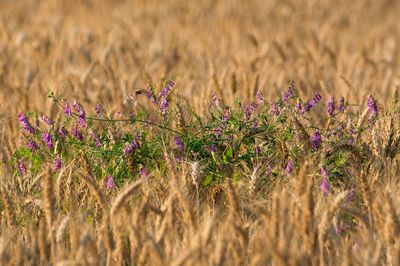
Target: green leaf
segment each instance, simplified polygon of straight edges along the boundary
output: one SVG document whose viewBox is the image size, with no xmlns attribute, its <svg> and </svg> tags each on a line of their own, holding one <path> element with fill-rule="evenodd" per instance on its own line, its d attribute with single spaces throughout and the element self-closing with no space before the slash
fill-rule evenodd
<svg viewBox="0 0 400 266">
<path fill-rule="evenodd" d="M 232 161 L 233 155 L 232 146 L 230 146 L 226 151 L 224 155 L 223 156 L 223 162 L 226 164 L 230 163 Z"/>
<path fill-rule="evenodd" d="M 203 184 L 204 186 L 208 186 L 213 180 L 213 175 L 211 174 L 212 175 L 208 175 L 206 178 L 204 183 Z"/>
</svg>

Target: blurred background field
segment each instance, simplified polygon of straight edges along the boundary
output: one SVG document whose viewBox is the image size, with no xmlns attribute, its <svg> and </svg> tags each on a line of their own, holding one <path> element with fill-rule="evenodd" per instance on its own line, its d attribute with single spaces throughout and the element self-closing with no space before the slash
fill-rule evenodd
<svg viewBox="0 0 400 266">
<path fill-rule="evenodd" d="M 361 103 L 370 92 L 380 101 L 389 100 L 399 83 L 399 54 L 400 24 L 398 20 L 399 1 L 393 1 L 255 1 L 153 1 L 40 1 L 2 1 L 0 6 L 0 122 L 3 127 L 22 110 L 33 110 L 49 112 L 50 103 L 45 99 L 48 87 L 56 91 L 64 88 L 66 96 L 94 105 L 98 102 L 104 103 L 108 108 L 118 109 L 124 99 L 136 89 L 146 87 L 148 81 L 157 84 L 175 74 L 179 89 L 178 93 L 186 97 L 197 111 L 204 109 L 204 101 L 209 99 L 218 86 L 223 93 L 223 97 L 230 100 L 237 96 L 243 99 L 253 98 L 258 87 L 270 100 L 288 87 L 290 80 L 295 80 L 302 96 L 309 96 L 317 90 L 326 100 L 330 96 L 344 96 L 354 103 Z M 236 89 L 232 91 L 233 82 Z"/>
</svg>

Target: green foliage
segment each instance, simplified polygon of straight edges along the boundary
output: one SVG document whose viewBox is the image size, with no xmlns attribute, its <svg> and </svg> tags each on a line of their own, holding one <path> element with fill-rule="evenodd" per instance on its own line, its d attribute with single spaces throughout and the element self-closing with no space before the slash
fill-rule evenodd
<svg viewBox="0 0 400 266">
<path fill-rule="evenodd" d="M 267 104 L 260 91 L 255 101 L 247 105 L 236 99 L 235 106 L 222 105 L 215 94 L 208 109 L 209 117 L 207 121 L 195 112 L 192 108 L 188 107 L 195 120 L 183 130 L 175 127 L 180 122 L 171 100 L 175 84 L 172 80 L 167 80 L 159 91 L 154 85 L 149 85 L 147 92 L 148 104 L 141 112 L 133 114 L 119 113 L 108 114 L 100 105 L 96 106 L 96 113 L 91 113 L 78 103 L 70 104 L 71 116 L 66 111 L 68 100 L 50 90 L 48 96 L 64 113 L 60 121 L 50 124 L 34 112 L 27 112 L 27 118 L 35 130 L 34 134 L 25 134 L 27 141 L 35 143 L 36 148 L 21 147 L 13 154 L 10 164 L 14 166 L 16 175 L 22 176 L 21 164 L 25 165 L 32 176 L 39 174 L 44 164 L 53 164 L 55 171 L 68 165 L 74 160 L 82 166 L 89 168 L 96 178 L 101 179 L 111 175 L 119 186 L 140 174 L 140 170 L 165 172 L 167 169 L 164 158 L 165 152 L 169 153 L 176 161 L 178 166 L 186 161 L 198 161 L 205 165 L 203 172 L 205 176 L 203 187 L 222 182 L 227 176 L 238 182 L 242 177 L 238 169 L 253 165 L 255 161 L 265 163 L 263 177 L 271 175 L 275 178 L 285 174 L 289 156 L 298 165 L 296 161 L 306 145 L 301 135 L 304 130 L 311 136 L 318 130 L 321 135 L 322 148 L 317 146 L 308 152 L 316 156 L 322 155 L 325 151 L 338 144 L 349 142 L 355 133 L 368 130 L 372 126 L 368 121 L 359 125 L 352 123 L 353 130 L 344 126 L 354 115 L 349 109 L 350 105 L 343 98 L 341 108 L 326 118 L 334 125 L 328 130 L 313 122 L 308 114 L 321 99 L 319 93 L 313 99 L 303 103 L 296 93 L 294 81 L 290 86 L 288 91 L 274 103 Z M 348 166 L 349 152 L 340 152 L 325 162 L 335 176 L 340 176 L 344 167 Z M 292 120 L 293 116 L 310 124 L 302 129 Z M 149 120 L 149 113 L 158 115 L 156 122 Z M 51 137 L 51 146 L 46 138 L 46 131 Z"/>
</svg>

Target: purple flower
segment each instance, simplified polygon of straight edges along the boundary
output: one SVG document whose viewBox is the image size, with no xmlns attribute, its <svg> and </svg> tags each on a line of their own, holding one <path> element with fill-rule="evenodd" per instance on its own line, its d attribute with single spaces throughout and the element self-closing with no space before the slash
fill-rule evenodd
<svg viewBox="0 0 400 266">
<path fill-rule="evenodd" d="M 338 108 L 338 111 L 345 111 L 348 107 L 347 105 L 344 97 L 343 96 L 340 102 L 340 104 Z"/>
<path fill-rule="evenodd" d="M 223 120 L 226 121 L 229 119 L 230 113 L 230 107 L 225 107 L 225 115 L 223 116 Z"/>
<path fill-rule="evenodd" d="M 258 154 L 261 154 L 262 152 L 260 146 L 257 145 L 255 148 L 255 152 Z"/>
<path fill-rule="evenodd" d="M 114 190 L 116 187 L 116 183 L 112 175 L 109 175 L 106 180 L 107 188 L 110 190 Z"/>
<path fill-rule="evenodd" d="M 44 115 L 43 114 L 42 119 L 43 121 L 48 124 L 52 126 L 56 123 L 50 118 Z"/>
<path fill-rule="evenodd" d="M 280 113 L 279 109 L 277 107 L 276 103 L 274 103 L 272 111 L 277 117 Z"/>
<path fill-rule="evenodd" d="M 149 118 L 147 118 L 145 123 L 145 127 L 147 128 L 151 127 L 150 126 L 148 122 L 151 122 L 151 119 Z"/>
<path fill-rule="evenodd" d="M 36 151 L 38 147 L 37 146 L 34 141 L 30 141 L 28 144 L 28 148 L 32 150 L 33 154 L 36 154 Z"/>
<path fill-rule="evenodd" d="M 95 110 L 98 115 L 102 117 L 103 115 L 104 117 L 104 111 L 103 107 L 99 104 L 97 104 L 95 108 Z"/>
<path fill-rule="evenodd" d="M 83 109 L 79 117 L 81 127 L 84 128 L 86 124 L 85 121 L 86 114 L 84 110 Z"/>
<path fill-rule="evenodd" d="M 210 152 L 213 151 L 211 152 L 216 152 L 216 146 L 213 144 L 209 145 L 211 146 L 206 147 L 206 151 Z"/>
<path fill-rule="evenodd" d="M 156 107 L 158 105 L 156 100 L 154 96 L 151 88 L 149 84 L 147 87 L 147 94 L 148 98 L 155 104 Z"/>
<path fill-rule="evenodd" d="M 140 170 L 140 173 L 142 177 L 143 178 L 147 177 L 148 173 L 144 167 Z"/>
<path fill-rule="evenodd" d="M 286 172 L 289 174 L 293 172 L 294 166 L 293 160 L 290 156 L 286 169 Z"/>
<path fill-rule="evenodd" d="M 19 165 L 19 169 L 22 174 L 25 175 L 27 174 L 27 171 L 25 165 L 21 162 Z"/>
<path fill-rule="evenodd" d="M 175 159 L 176 162 L 178 163 L 182 161 L 181 157 L 180 156 L 176 156 Z"/>
<path fill-rule="evenodd" d="M 368 104 L 369 110 L 372 114 L 370 118 L 367 120 L 370 121 L 377 116 L 377 115 L 379 111 L 379 109 L 376 103 L 372 97 L 371 94 L 368 98 L 369 100 Z"/>
<path fill-rule="evenodd" d="M 169 104 L 168 102 L 164 97 L 161 101 L 160 106 L 161 114 L 164 116 L 166 116 L 168 112 Z"/>
<path fill-rule="evenodd" d="M 44 134 L 43 136 L 43 140 L 45 140 L 48 147 L 53 148 L 53 142 L 52 137 L 46 130 L 42 133 Z"/>
<path fill-rule="evenodd" d="M 253 112 L 258 106 L 258 104 L 254 102 L 250 105 L 247 105 L 242 108 L 244 109 L 246 114 L 245 116 L 245 120 L 248 121 L 249 121 L 251 116 Z"/>
<path fill-rule="evenodd" d="M 19 117 L 20 125 L 23 126 L 25 130 L 32 134 L 35 134 L 36 132 L 36 131 L 31 125 L 25 115 L 21 112 L 18 116 Z"/>
<path fill-rule="evenodd" d="M 291 97 L 294 93 L 295 86 L 295 82 L 293 81 L 291 81 L 291 84 L 287 92 L 283 98 L 282 100 L 283 104 L 285 101 L 289 101 L 289 97 Z"/>
<path fill-rule="evenodd" d="M 96 133 L 95 133 L 93 130 L 92 135 L 96 142 L 96 148 L 100 148 L 102 146 L 101 141 Z"/>
<path fill-rule="evenodd" d="M 78 124 L 75 124 L 73 131 L 74 136 L 78 138 L 78 139 L 82 141 L 83 140 L 83 136 L 82 135 L 78 130 Z"/>
<path fill-rule="evenodd" d="M 308 103 L 304 105 L 303 109 L 301 110 L 303 115 L 305 112 L 309 112 L 313 106 L 314 106 L 321 101 L 322 97 L 319 93 L 317 93 L 314 98 L 314 99 L 309 101 Z"/>
<path fill-rule="evenodd" d="M 261 90 L 258 90 L 257 94 L 256 95 L 261 105 L 264 105 L 265 101 L 263 96 L 261 92 Z"/>
<path fill-rule="evenodd" d="M 75 111 L 80 112 L 80 108 L 81 108 L 80 104 L 76 102 L 78 101 L 74 100 L 74 103 L 72 105 L 75 110 Z"/>
<path fill-rule="evenodd" d="M 141 137 L 142 133 L 140 130 L 138 130 L 135 135 L 135 139 L 139 139 Z"/>
<path fill-rule="evenodd" d="M 221 136 L 222 136 L 222 132 L 220 127 L 219 126 L 214 128 L 214 133 L 216 137 Z"/>
<path fill-rule="evenodd" d="M 314 149 L 318 150 L 321 146 L 322 142 L 321 136 L 318 129 L 317 129 L 314 135 L 312 140 L 313 144 L 312 145 L 313 149 Z"/>
<path fill-rule="evenodd" d="M 69 116 L 72 116 L 72 112 L 69 104 L 67 103 L 69 102 L 65 102 L 66 105 L 64 113 L 65 114 Z"/>
<path fill-rule="evenodd" d="M 328 102 L 328 114 L 331 116 L 334 114 L 335 108 L 334 98 L 331 98 Z"/>
<path fill-rule="evenodd" d="M 126 146 L 124 150 L 124 154 L 126 155 L 132 152 L 133 150 L 137 149 L 138 145 L 139 144 L 135 141 L 137 140 L 133 140 L 131 144 L 126 145 Z"/>
<path fill-rule="evenodd" d="M 169 80 L 168 82 L 169 83 L 165 85 L 163 89 L 160 93 L 158 97 L 158 99 L 161 99 L 162 97 L 166 98 L 167 97 L 174 87 L 175 83 L 173 81 Z"/>
<path fill-rule="evenodd" d="M 326 177 L 324 177 L 322 182 L 319 186 L 319 188 L 323 191 L 324 195 L 325 195 L 330 192 L 330 184 Z"/>
<path fill-rule="evenodd" d="M 217 107 L 220 107 L 220 101 L 217 96 L 215 92 L 214 91 L 212 98 L 213 101 Z"/>
<path fill-rule="evenodd" d="M 65 138 L 68 132 L 65 128 L 66 127 L 61 127 L 58 132 L 61 137 L 64 138 Z"/>
<path fill-rule="evenodd" d="M 321 176 L 324 177 L 329 177 L 330 176 L 329 172 L 325 166 L 322 166 L 321 169 Z"/>
<path fill-rule="evenodd" d="M 254 121 L 253 122 L 253 128 L 259 127 L 258 126 L 259 124 L 257 120 L 256 120 Z"/>
<path fill-rule="evenodd" d="M 59 170 L 62 166 L 63 162 L 60 155 L 58 155 L 58 156 L 54 161 L 55 164 L 54 169 L 55 171 Z"/>
<path fill-rule="evenodd" d="M 184 151 L 185 147 L 183 143 L 182 144 L 182 140 L 181 137 L 178 136 L 174 138 L 176 145 L 179 147 L 181 151 Z"/>
<path fill-rule="evenodd" d="M 322 98 L 322 96 L 318 93 L 317 93 L 314 98 L 313 102 L 314 104 L 312 105 L 314 105 L 320 102 Z"/>
</svg>

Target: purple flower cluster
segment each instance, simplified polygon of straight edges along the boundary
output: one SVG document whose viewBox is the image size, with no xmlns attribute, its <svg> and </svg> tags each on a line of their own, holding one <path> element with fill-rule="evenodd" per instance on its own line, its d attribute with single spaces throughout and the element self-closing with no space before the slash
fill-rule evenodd
<svg viewBox="0 0 400 266">
<path fill-rule="evenodd" d="M 185 147 L 182 141 L 181 137 L 178 136 L 174 138 L 175 142 L 175 144 L 179 147 L 181 151 L 184 151 L 185 149 Z"/>
<path fill-rule="evenodd" d="M 158 105 L 156 100 L 154 96 L 151 88 L 149 84 L 147 87 L 147 96 L 154 104 L 156 106 Z"/>
<path fill-rule="evenodd" d="M 129 146 L 128 144 L 124 150 L 124 154 L 126 155 L 130 153 L 134 150 L 138 148 L 139 145 L 138 144 L 136 140 L 133 140 L 131 144 L 130 142 Z"/>
<path fill-rule="evenodd" d="M 117 189 L 116 188 L 116 183 L 112 175 L 109 175 L 106 180 L 106 184 L 108 189 L 111 190 Z"/>
<path fill-rule="evenodd" d="M 273 106 L 272 113 L 273 113 L 277 116 L 279 116 L 280 112 L 278 108 L 277 107 L 276 103 L 275 102 Z"/>
<path fill-rule="evenodd" d="M 229 119 L 230 115 L 230 107 L 226 106 L 228 107 L 225 107 L 225 115 L 223 116 L 223 120 L 226 121 Z"/>
<path fill-rule="evenodd" d="M 220 101 L 215 92 L 214 91 L 212 98 L 212 99 L 216 106 L 220 108 L 221 104 L 220 105 Z"/>
<path fill-rule="evenodd" d="M 354 142 L 354 138 L 357 134 L 357 132 L 355 128 L 353 123 L 351 123 L 350 131 L 350 135 L 349 144 L 353 144 Z"/>
<path fill-rule="evenodd" d="M 328 113 L 330 116 L 334 115 L 335 107 L 335 105 L 334 98 L 331 98 L 328 102 Z"/>
<path fill-rule="evenodd" d="M 32 134 L 35 134 L 36 132 L 36 131 L 31 125 L 28 120 L 26 116 L 21 112 L 18 116 L 19 117 L 20 125 L 24 127 L 25 130 Z"/>
<path fill-rule="evenodd" d="M 28 146 L 28 148 L 32 150 L 33 154 L 37 155 L 36 154 L 36 151 L 38 147 L 37 146 L 34 141 L 29 141 Z"/>
<path fill-rule="evenodd" d="M 295 88 L 295 82 L 293 81 L 291 81 L 291 84 L 287 92 L 283 98 L 282 97 L 282 101 L 284 104 L 287 100 L 287 102 L 289 101 L 289 97 L 293 96 Z"/>
<path fill-rule="evenodd" d="M 257 94 L 256 95 L 261 105 L 264 105 L 265 103 L 264 97 L 263 96 L 261 92 L 261 90 L 258 90 Z"/>
<path fill-rule="evenodd" d="M 45 130 L 43 133 L 43 140 L 46 141 L 47 146 L 51 148 L 53 148 L 53 140 L 51 134 L 49 133 Z"/>
<path fill-rule="evenodd" d="M 319 188 L 323 191 L 324 195 L 325 195 L 330 192 L 330 184 L 328 180 L 326 179 L 328 178 L 323 178 L 323 180 L 319 186 Z"/>
<path fill-rule="evenodd" d="M 101 117 L 105 116 L 104 115 L 104 111 L 103 107 L 99 104 L 97 104 L 95 108 L 96 113 Z"/>
<path fill-rule="evenodd" d="M 83 139 L 83 135 L 79 132 L 78 128 L 78 124 L 75 124 L 73 131 L 74 136 L 78 138 L 78 139 L 82 141 Z"/>
<path fill-rule="evenodd" d="M 161 113 L 164 117 L 165 116 L 168 114 L 169 104 L 167 100 L 165 99 L 167 98 L 163 98 L 161 101 L 160 106 Z"/>
<path fill-rule="evenodd" d="M 286 168 L 286 172 L 289 174 L 293 172 L 294 168 L 294 163 L 292 158 L 290 157 Z"/>
<path fill-rule="evenodd" d="M 142 177 L 143 178 L 147 177 L 148 173 L 146 169 L 143 167 L 140 171 L 140 173 Z"/>
<path fill-rule="evenodd" d="M 216 137 L 224 135 L 223 134 L 221 130 L 221 128 L 222 127 L 218 126 L 214 128 L 214 133 Z"/>
<path fill-rule="evenodd" d="M 206 147 L 206 151 L 211 152 L 216 152 L 216 146 L 213 144 L 210 145 Z"/>
<path fill-rule="evenodd" d="M 379 110 L 379 109 L 376 103 L 372 97 L 371 94 L 368 98 L 369 101 L 368 102 L 369 111 L 372 113 L 370 118 L 367 120 L 369 121 L 373 120 L 372 119 L 377 117 Z"/>
<path fill-rule="evenodd" d="M 323 177 L 323 181 L 322 182 L 319 186 L 319 188 L 323 191 L 324 195 L 325 195 L 330 192 L 330 184 L 327 178 L 330 176 L 330 175 L 326 167 L 324 165 L 321 169 L 321 176 Z"/>
<path fill-rule="evenodd" d="M 79 119 L 81 127 L 84 128 L 86 126 L 86 122 L 85 120 L 86 114 L 84 110 L 82 108 L 82 111 L 80 115 L 79 114 Z"/>
<path fill-rule="evenodd" d="M 340 102 L 340 104 L 338 108 L 338 111 L 343 111 L 347 110 L 348 106 L 346 101 L 344 97 L 343 96 Z"/>
<path fill-rule="evenodd" d="M 55 122 L 50 118 L 44 115 L 43 114 L 42 119 L 43 121 L 49 125 L 54 126 Z"/>
<path fill-rule="evenodd" d="M 317 150 L 321 147 L 322 141 L 322 139 L 318 129 L 317 129 L 314 135 L 312 140 L 313 144 L 312 143 L 312 148 Z"/>
<path fill-rule="evenodd" d="M 69 115 L 67 116 L 72 116 L 72 112 L 70 106 L 68 102 L 65 102 L 66 107 L 65 108 L 64 114 Z"/>
<path fill-rule="evenodd" d="M 63 162 L 60 155 L 58 155 L 54 161 L 55 164 L 54 169 L 56 171 L 60 169 L 61 169 Z"/>
<path fill-rule="evenodd" d="M 314 106 L 321 101 L 322 97 L 319 93 L 317 93 L 314 98 L 315 99 L 311 100 L 306 104 L 304 106 L 301 110 L 302 114 L 306 113 L 304 112 L 309 112 L 313 106 Z"/>
<path fill-rule="evenodd" d="M 58 132 L 61 137 L 64 138 L 65 138 L 68 133 L 68 131 L 64 128 L 66 127 L 61 127 Z"/>
<path fill-rule="evenodd" d="M 159 94 L 158 96 L 158 100 L 159 100 L 163 97 L 166 98 L 172 90 L 174 88 L 175 84 L 173 81 L 169 80 L 168 83 L 168 85 L 167 83 Z"/>
<path fill-rule="evenodd" d="M 258 106 L 258 104 L 254 102 L 250 105 L 247 105 L 243 107 L 245 111 L 246 115 L 245 116 L 245 120 L 248 121 L 249 121 L 251 116 L 254 111 Z"/>
<path fill-rule="evenodd" d="M 321 176 L 324 177 L 329 177 L 330 176 L 329 172 L 325 166 L 322 166 L 320 170 L 321 172 Z"/>
<path fill-rule="evenodd" d="M 92 135 L 96 142 L 96 148 L 100 148 L 102 145 L 101 141 L 97 134 L 96 134 L 93 130 Z"/>
<path fill-rule="evenodd" d="M 25 175 L 27 174 L 27 171 L 25 165 L 21 162 L 19 165 L 19 169 L 22 174 Z"/>
<path fill-rule="evenodd" d="M 262 152 L 262 151 L 259 145 L 258 144 L 255 148 L 255 152 L 258 154 L 261 154 Z"/>
</svg>

